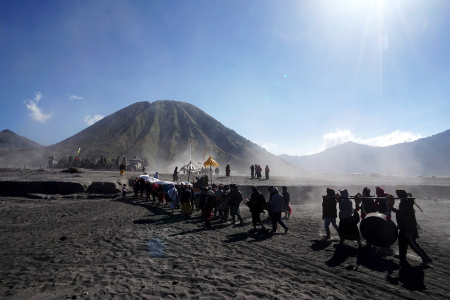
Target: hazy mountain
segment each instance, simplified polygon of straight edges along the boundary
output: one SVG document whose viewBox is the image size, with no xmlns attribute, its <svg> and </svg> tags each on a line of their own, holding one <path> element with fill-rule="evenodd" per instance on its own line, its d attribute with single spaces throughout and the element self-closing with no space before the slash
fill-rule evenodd
<svg viewBox="0 0 450 300">
<path fill-rule="evenodd" d="M 420 139 L 413 142 L 398 144 L 386 147 L 373 147 L 350 142 L 332 147 L 318 154 L 302 156 L 291 156 L 283 154 L 280 157 L 292 163 L 302 167 L 311 172 L 320 173 L 345 174 L 361 173 L 368 174 L 374 173 L 396 175 L 440 175 L 445 176 L 450 175 L 450 130 L 443 132 L 430 137 Z"/>
<path fill-rule="evenodd" d="M 43 147 L 43 146 L 37 143 L 19 135 L 18 135 L 12 131 L 7 129 L 6 129 L 0 132 L 0 149 L 23 149 L 38 148 Z"/>
<path fill-rule="evenodd" d="M 163 100 L 154 102 L 138 102 L 116 112 L 102 119 L 91 126 L 69 138 L 52 146 L 47 147 L 41 157 L 53 155 L 58 159 L 72 155 L 76 157 L 77 151 L 81 147 L 80 158 L 98 159 L 102 156 L 113 159 L 125 154 L 128 158 L 135 156 L 148 159 L 151 166 L 159 168 L 167 166 L 180 166 L 189 162 L 190 144 L 192 144 L 192 163 L 204 162 L 210 154 L 219 164 L 222 171 L 228 163 L 233 170 L 249 171 L 250 164 L 258 163 L 264 168 L 267 163 L 273 172 L 305 172 L 300 168 L 291 164 L 272 154 L 228 128 L 198 108 L 190 104 L 176 101 Z M 23 159 L 27 159 L 24 154 L 20 153 Z M 206 158 L 202 157 L 207 150 Z"/>
</svg>

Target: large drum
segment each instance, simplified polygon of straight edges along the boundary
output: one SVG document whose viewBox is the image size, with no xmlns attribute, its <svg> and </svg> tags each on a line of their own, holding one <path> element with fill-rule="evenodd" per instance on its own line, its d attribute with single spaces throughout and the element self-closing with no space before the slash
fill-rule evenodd
<svg viewBox="0 0 450 300">
<path fill-rule="evenodd" d="M 398 236 L 398 232 L 397 227 L 393 221 L 386 219 L 386 215 L 376 212 L 367 214 L 365 218 L 361 221 L 360 226 L 360 231 L 365 240 L 369 243 L 376 246 L 381 247 L 387 247 L 393 245 L 397 240 Z"/>
</svg>

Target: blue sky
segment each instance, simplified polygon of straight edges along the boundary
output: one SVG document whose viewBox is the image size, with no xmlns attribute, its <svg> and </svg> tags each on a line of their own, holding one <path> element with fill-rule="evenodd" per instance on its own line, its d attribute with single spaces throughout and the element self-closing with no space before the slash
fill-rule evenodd
<svg viewBox="0 0 450 300">
<path fill-rule="evenodd" d="M 318 152 L 330 146 L 350 140 L 361 143 L 382 146 L 429 136 L 450 129 L 450 1 L 437 0 L 269 1 L 0 1 L 0 99 L 1 105 L 0 130 L 8 129 L 44 145 L 57 143 L 84 129 L 94 122 L 138 101 L 175 100 L 191 103 L 243 136 L 265 147 L 274 154 L 304 155 Z"/>
</svg>

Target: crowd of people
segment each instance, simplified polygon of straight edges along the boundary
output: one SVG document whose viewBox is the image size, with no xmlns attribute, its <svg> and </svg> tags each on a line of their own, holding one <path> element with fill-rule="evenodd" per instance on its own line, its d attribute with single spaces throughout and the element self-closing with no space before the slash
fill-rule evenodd
<svg viewBox="0 0 450 300">
<path fill-rule="evenodd" d="M 374 217 L 382 216 L 387 222 L 391 222 L 391 215 L 393 211 L 396 215 L 398 231 L 398 238 L 399 256 L 400 264 L 407 265 L 406 258 L 408 245 L 420 256 L 425 266 L 431 266 L 432 260 L 419 245 L 416 240 L 419 236 L 417 223 L 414 210 L 415 200 L 404 189 L 396 189 L 397 198 L 384 192 L 384 188 L 376 187 L 376 196 L 370 196 L 370 188 L 363 188 L 362 194 L 359 193 L 352 197 L 345 188 L 337 193 L 332 188 L 327 188 L 322 204 L 324 225 L 326 234 L 325 239 L 329 239 L 331 237 L 329 225 L 332 225 L 338 233 L 340 238 L 340 244 L 343 244 L 345 240 L 355 240 L 358 244 L 360 251 L 362 248 L 360 231 L 357 225 L 362 220 L 372 213 L 380 213 Z M 339 208 L 339 225 L 336 224 L 337 212 L 337 205 Z M 395 208 L 395 200 L 399 200 L 399 205 Z M 367 245 L 371 247 L 370 242 L 367 241 Z M 354 207 L 351 198 L 355 203 Z M 378 232 L 378 234 L 383 234 L 383 232 Z M 385 234 L 389 234 L 388 230 Z"/>
<path fill-rule="evenodd" d="M 284 220 L 289 220 L 292 210 L 290 204 L 290 194 L 284 185 L 281 194 L 277 187 L 268 187 L 269 196 L 268 200 L 255 185 L 253 186 L 251 196 L 244 198 L 237 184 L 202 187 L 197 194 L 191 185 L 177 184 L 164 185 L 147 182 L 142 178 L 137 177 L 133 185 L 134 197 L 140 196 L 152 201 L 157 205 L 169 204 L 171 210 L 181 209 L 182 214 L 188 219 L 196 212 L 201 212 L 205 229 L 210 229 L 212 221 L 218 216 L 218 224 L 229 224 L 236 225 L 237 220 L 241 226 L 244 221 L 240 213 L 240 206 L 242 202 L 248 206 L 251 214 L 252 223 L 255 231 L 259 225 L 263 231 L 269 232 L 264 225 L 271 224 L 273 234 L 277 231 L 279 224 L 286 234 L 289 229 Z M 337 194 L 334 189 L 328 188 L 322 202 L 324 226 L 326 234 L 325 239 L 331 239 L 330 223 L 339 235 L 341 246 L 346 239 L 358 242 L 358 250 L 362 249 L 360 229 L 357 225 L 372 213 L 378 213 L 376 217 L 383 216 L 387 222 L 392 222 L 391 218 L 392 212 L 396 214 L 396 218 L 398 230 L 398 243 L 400 264 L 407 264 L 406 259 L 408 245 L 422 258 L 424 266 L 431 266 L 432 260 L 417 243 L 418 233 L 414 207 L 416 204 L 414 198 L 404 190 L 400 189 L 396 190 L 396 196 L 385 193 L 383 188 L 376 186 L 376 196 L 370 196 L 371 191 L 366 186 L 361 193 L 351 197 L 346 189 L 341 189 Z M 263 221 L 260 216 L 268 212 L 267 218 Z M 395 206 L 395 200 L 399 200 L 399 205 Z M 366 240 L 367 245 L 371 246 L 370 242 Z M 339 225 L 336 221 L 339 216 Z"/>
<path fill-rule="evenodd" d="M 171 184 L 158 184 L 158 182 L 150 182 L 141 177 L 136 177 L 133 183 L 134 198 L 143 197 L 148 201 L 152 201 L 156 205 L 168 205 L 173 213 L 175 209 L 180 209 L 182 214 L 188 219 L 196 212 L 201 212 L 201 216 L 205 223 L 203 228 L 207 229 L 211 228 L 211 223 L 213 219 L 218 217 L 218 223 L 235 225 L 238 220 L 239 225 L 243 225 L 243 219 L 240 213 L 240 206 L 243 201 L 250 209 L 250 210 L 255 231 L 260 224 L 262 230 L 267 231 L 264 223 L 270 223 L 272 226 L 272 233 L 277 231 L 278 224 L 283 228 L 285 233 L 289 230 L 282 217 L 282 213 L 285 212 L 284 219 L 288 220 L 292 212 L 290 205 L 290 195 L 285 185 L 281 194 L 276 187 L 269 187 L 270 196 L 267 200 L 255 185 L 252 188 L 252 194 L 245 201 L 237 184 L 223 185 L 214 185 L 207 187 L 201 187 L 199 192 L 194 192 L 194 188 L 190 185 L 169 183 Z M 267 210 L 268 215 L 264 222 L 261 219 L 261 214 L 265 214 Z M 126 197 L 126 187 L 124 184 L 123 197 Z"/>
</svg>

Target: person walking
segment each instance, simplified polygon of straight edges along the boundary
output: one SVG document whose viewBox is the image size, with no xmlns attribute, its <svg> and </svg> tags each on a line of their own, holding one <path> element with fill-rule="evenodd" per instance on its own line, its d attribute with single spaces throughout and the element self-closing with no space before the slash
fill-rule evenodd
<svg viewBox="0 0 450 300">
<path fill-rule="evenodd" d="M 153 202 L 156 202 L 158 194 L 158 185 L 156 183 L 152 183 L 151 185 L 152 189 L 151 194 L 152 194 Z"/>
<path fill-rule="evenodd" d="M 256 229 L 257 223 L 261 225 L 263 230 L 265 230 L 266 229 L 261 220 L 260 215 L 264 210 L 264 206 L 266 203 L 266 201 L 263 194 L 258 190 L 256 186 L 252 186 L 252 193 L 249 200 L 248 205 L 250 209 L 251 215 L 252 213 L 252 221 L 254 228 L 255 231 Z"/>
<path fill-rule="evenodd" d="M 164 203 L 165 198 L 164 196 L 164 192 L 163 185 L 160 184 L 156 186 L 158 186 L 158 199 L 159 201 L 158 206 L 159 204 L 163 205 Z"/>
<path fill-rule="evenodd" d="M 336 223 L 337 213 L 337 207 L 336 209 L 337 203 L 335 197 L 335 193 L 334 189 L 327 188 L 326 193 L 328 194 L 325 196 L 323 196 L 322 209 L 323 212 L 322 215 L 324 221 L 324 225 L 326 234 L 325 238 L 328 239 L 331 237 L 330 232 L 329 226 L 330 222 L 339 234 L 339 228 Z"/>
<path fill-rule="evenodd" d="M 371 192 L 369 188 L 367 187 L 366 186 L 363 190 L 363 191 L 361 199 L 361 218 L 364 219 L 367 214 L 371 213 L 376 212 L 376 206 L 373 198 L 371 197 L 370 192 Z"/>
<path fill-rule="evenodd" d="M 137 176 L 133 182 L 133 189 L 135 197 L 136 198 L 138 197 L 138 193 L 140 189 L 140 184 L 139 179 Z"/>
<path fill-rule="evenodd" d="M 272 214 L 272 229 L 273 229 L 272 233 L 275 233 L 277 230 L 277 223 L 279 223 L 285 230 L 285 234 L 287 233 L 289 228 L 288 228 L 284 222 L 281 217 L 281 215 L 283 208 L 284 201 L 283 197 L 278 191 L 277 187 L 273 187 L 272 189 L 272 193 L 271 200 L 269 204 Z"/>
<path fill-rule="evenodd" d="M 175 188 L 173 183 L 171 183 L 170 186 L 170 188 L 167 193 L 170 200 L 170 207 L 173 214 L 174 209 L 177 208 L 178 204 L 177 197 L 178 199 L 178 192 L 176 188 Z"/>
<path fill-rule="evenodd" d="M 219 208 L 221 197 L 223 193 L 223 186 L 224 185 L 220 184 L 217 191 L 215 193 L 217 198 L 215 203 L 214 206 L 214 217 L 216 217 L 218 212 L 219 212 Z"/>
<path fill-rule="evenodd" d="M 266 165 L 265 170 L 265 174 L 266 180 L 269 180 L 269 176 L 270 170 L 268 166 L 269 165 Z"/>
<path fill-rule="evenodd" d="M 150 195 L 152 190 L 152 186 L 149 181 L 147 181 L 145 186 L 146 200 L 149 201 L 150 201 Z"/>
<path fill-rule="evenodd" d="M 255 176 L 254 175 L 255 168 L 254 165 L 251 165 L 250 169 L 251 171 L 251 177 L 253 180 Z"/>
<path fill-rule="evenodd" d="M 144 178 L 140 177 L 139 180 L 139 185 L 141 197 L 145 196 L 144 195 L 144 194 L 146 187 L 146 182 Z"/>
<path fill-rule="evenodd" d="M 211 227 L 212 214 L 214 205 L 214 203 L 216 200 L 216 196 L 210 187 L 209 186 L 205 194 L 203 192 L 200 201 L 200 209 L 202 210 L 202 214 L 205 222 L 205 229 L 210 229 Z"/>
<path fill-rule="evenodd" d="M 292 210 L 290 206 L 290 194 L 287 190 L 287 186 L 284 186 L 282 187 L 283 191 L 282 193 L 284 201 L 283 208 L 283 212 L 285 212 L 285 214 L 284 218 L 287 220 L 289 220 Z"/>
<path fill-rule="evenodd" d="M 183 215 L 185 215 L 186 219 L 187 219 L 191 216 L 192 212 L 191 199 L 192 195 L 191 192 L 186 185 L 182 184 L 181 187 L 181 194 L 180 198 L 181 208 Z"/>
<path fill-rule="evenodd" d="M 125 168 L 126 170 L 125 165 L 126 164 L 122 163 L 121 164 L 119 168 L 121 177 L 122 176 L 125 174 Z"/>
<path fill-rule="evenodd" d="M 338 193 L 336 196 L 337 201 L 339 204 L 339 216 L 340 220 L 339 224 L 339 228 L 340 244 L 343 245 L 345 239 L 352 240 L 356 240 L 358 244 L 358 249 L 363 249 L 360 240 L 360 234 L 357 225 L 359 221 L 359 215 L 357 215 L 356 209 L 359 209 L 359 207 L 353 208 L 352 203 L 349 198 L 348 192 L 345 188 L 344 190 L 340 190 L 340 196 Z"/>
<path fill-rule="evenodd" d="M 414 206 L 414 198 L 408 198 L 408 195 L 405 190 L 397 189 L 396 193 L 400 200 L 398 208 L 394 207 L 395 200 L 393 196 L 388 196 L 388 201 L 391 203 L 392 211 L 396 213 L 396 218 L 399 230 L 398 241 L 400 265 L 405 267 L 407 264 L 406 257 L 408 248 L 408 244 L 421 258 L 424 266 L 431 267 L 433 261 L 424 251 L 419 245 L 416 240 L 419 237 L 417 223 L 413 206 Z"/>
<path fill-rule="evenodd" d="M 178 168 L 176 165 L 173 175 L 173 181 L 176 182 L 178 181 Z"/>
<path fill-rule="evenodd" d="M 240 214 L 239 209 L 240 203 L 242 202 L 243 198 L 242 193 L 238 190 L 238 186 L 236 184 L 232 184 L 231 186 L 230 197 L 228 201 L 228 203 L 230 207 L 232 220 L 232 224 L 234 225 L 236 216 L 237 216 L 240 222 L 240 225 L 243 225 L 243 220 Z"/>
<path fill-rule="evenodd" d="M 226 177 L 229 178 L 230 176 L 230 171 L 231 173 L 230 167 L 229 163 L 228 165 L 227 163 L 226 170 Z"/>
<path fill-rule="evenodd" d="M 219 215 L 220 223 L 225 222 L 227 222 L 228 212 L 228 202 L 230 194 L 229 191 L 229 186 L 227 185 L 226 184 L 223 188 L 223 190 L 221 196 L 219 200 L 219 206 L 218 211 L 219 209 Z"/>
</svg>

